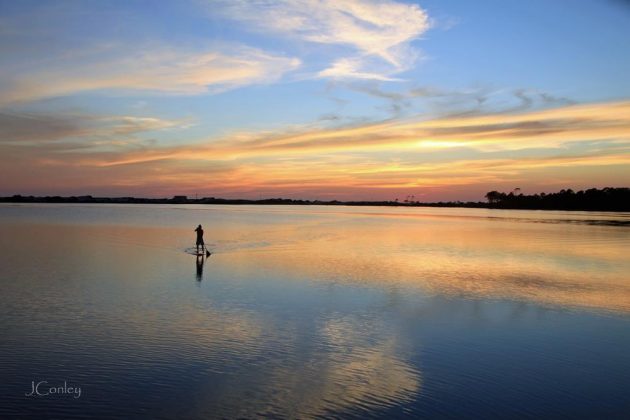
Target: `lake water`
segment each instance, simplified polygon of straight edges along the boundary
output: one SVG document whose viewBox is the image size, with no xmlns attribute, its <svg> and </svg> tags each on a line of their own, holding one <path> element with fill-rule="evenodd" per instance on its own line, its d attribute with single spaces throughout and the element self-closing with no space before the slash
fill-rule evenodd
<svg viewBox="0 0 630 420">
<path fill-rule="evenodd" d="M 33 416 L 110 418 L 335 417 L 511 418 L 516 417 L 628 418 L 630 407 L 630 213 L 511 211 L 476 209 L 281 206 L 104 205 L 0 204 L 0 418 Z M 201 222 L 212 256 L 202 260 L 185 252 L 194 244 L 194 228 Z M 43 395 L 30 395 L 33 385 L 44 381 L 37 390 Z"/>
</svg>

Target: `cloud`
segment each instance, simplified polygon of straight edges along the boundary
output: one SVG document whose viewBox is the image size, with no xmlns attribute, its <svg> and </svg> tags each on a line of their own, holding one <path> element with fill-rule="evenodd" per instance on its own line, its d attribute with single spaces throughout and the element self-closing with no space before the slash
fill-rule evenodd
<svg viewBox="0 0 630 420">
<path fill-rule="evenodd" d="M 429 29 L 430 25 L 426 12 L 418 6 L 391 1 L 328 0 L 234 1 L 211 2 L 213 12 L 217 11 L 235 20 L 246 23 L 249 27 L 256 30 L 288 36 L 312 43 L 349 47 L 352 52 L 348 55 L 335 59 L 331 66 L 318 72 L 318 77 L 341 79 L 369 79 L 386 81 L 397 80 L 391 76 L 409 70 L 420 55 L 419 51 L 411 46 L 411 42 L 419 37 Z"/>
<path fill-rule="evenodd" d="M 123 145 L 140 144 L 137 135 L 169 129 L 182 128 L 188 127 L 188 122 L 183 120 L 169 120 L 152 117 L 122 116 L 106 116 L 83 114 L 48 114 L 0 112 L 0 145 L 22 148 L 37 148 L 40 152 L 44 149 L 49 151 L 64 152 L 97 148 L 101 150 L 108 145 L 119 151 Z"/>
<path fill-rule="evenodd" d="M 204 147 L 178 147 L 154 150 L 149 153 L 126 155 L 120 159 L 101 163 L 105 165 L 117 165 L 167 159 L 231 159 L 247 157 L 308 155 L 314 153 L 335 153 L 364 151 L 401 152 L 464 148 L 483 152 L 554 148 L 566 147 L 568 143 L 607 139 L 627 142 L 630 138 L 630 102 L 609 103 L 569 106 L 531 112 L 508 114 L 503 113 L 460 117 L 450 117 L 427 120 L 403 120 L 331 129 L 294 130 L 286 132 L 256 133 L 244 133 L 210 142 Z"/>
<path fill-rule="evenodd" d="M 356 57 L 352 58 L 341 58 L 332 63 L 332 66 L 319 72 L 317 76 L 322 78 L 343 79 L 359 79 L 385 81 L 400 81 L 400 79 L 390 77 L 390 73 L 397 73 L 390 71 L 385 71 L 380 73 L 375 71 L 370 67 L 366 58 L 362 57 Z"/>
<path fill-rule="evenodd" d="M 222 91 L 251 84 L 276 82 L 283 74 L 300 66 L 300 60 L 278 55 L 272 55 L 260 50 L 243 46 L 221 47 L 208 48 L 203 50 L 188 50 L 180 48 L 148 45 L 132 50 L 120 45 L 112 44 L 74 54 L 56 57 L 45 57 L 46 67 L 35 66 L 4 71 L 3 81 L 0 85 L 0 105 L 98 90 L 141 91 L 152 93 L 193 94 Z"/>
<path fill-rule="evenodd" d="M 202 192 L 200 185 L 212 195 L 238 196 L 265 193 L 296 197 L 354 197 L 361 192 L 365 198 L 384 197 L 391 199 L 399 191 L 451 190 L 468 186 L 461 192 L 471 195 L 478 187 L 480 200 L 488 187 L 510 183 L 527 184 L 527 180 L 553 181 L 552 173 L 570 174 L 573 183 L 570 187 L 591 186 L 595 179 L 626 183 L 630 180 L 611 168 L 626 168 L 630 166 L 630 101 L 572 106 L 508 114 L 503 113 L 428 119 L 413 119 L 331 128 L 309 126 L 305 128 L 294 127 L 283 131 L 237 133 L 200 142 L 167 146 L 147 143 L 140 130 L 156 130 L 183 126 L 184 122 L 116 117 L 111 121 L 101 118 L 98 132 L 87 141 L 59 141 L 26 145 L 0 144 L 0 151 L 4 157 L 3 179 L 25 186 L 19 192 L 24 194 L 27 185 L 63 185 L 62 179 L 73 179 L 68 185 L 86 184 L 86 190 L 103 191 L 134 189 L 142 194 Z M 27 177 L 15 177 L 29 167 L 28 173 L 47 173 L 28 182 Z M 0 190 L 6 190 L 12 186 L 5 181 Z"/>
<path fill-rule="evenodd" d="M 81 133 L 81 129 L 74 119 L 43 115 L 16 114 L 4 112 L 0 114 L 0 142 L 12 142 L 38 140 L 54 141 L 62 138 L 73 137 Z"/>
<path fill-rule="evenodd" d="M 388 109 L 393 116 L 398 117 L 411 112 L 420 103 L 424 111 L 439 116 L 467 116 L 504 113 L 516 113 L 529 110 L 571 105 L 577 104 L 576 102 L 568 98 L 551 94 L 540 90 L 519 88 L 515 89 L 497 89 L 483 88 L 457 89 L 446 89 L 430 86 L 417 86 L 403 90 L 385 90 L 379 81 L 339 82 L 333 86 L 339 86 L 389 102 Z"/>
</svg>

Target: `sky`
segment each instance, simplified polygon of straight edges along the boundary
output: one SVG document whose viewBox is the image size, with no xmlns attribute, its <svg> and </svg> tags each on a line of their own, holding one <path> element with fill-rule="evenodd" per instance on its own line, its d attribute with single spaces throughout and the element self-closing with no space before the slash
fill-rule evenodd
<svg viewBox="0 0 630 420">
<path fill-rule="evenodd" d="M 487 191 L 553 192 L 562 188 L 630 187 L 630 2 L 619 0 L 483 0 L 372 1 L 368 0 L 13 1 L 0 0 L 0 195 L 91 195 L 95 196 L 269 198 L 364 200 L 483 200 Z"/>
</svg>

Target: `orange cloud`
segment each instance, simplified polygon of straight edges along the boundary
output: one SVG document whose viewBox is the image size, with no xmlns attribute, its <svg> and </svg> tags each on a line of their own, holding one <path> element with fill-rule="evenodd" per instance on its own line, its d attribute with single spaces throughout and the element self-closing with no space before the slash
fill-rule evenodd
<svg viewBox="0 0 630 420">
<path fill-rule="evenodd" d="M 468 193 L 476 188 L 481 191 L 517 181 L 521 187 L 534 177 L 537 181 L 553 179 L 542 174 L 561 170 L 570 171 L 573 189 L 578 185 L 588 186 L 592 176 L 609 184 L 628 184 L 630 176 L 630 101 L 564 107 L 530 112 L 422 120 L 391 121 L 350 127 L 293 129 L 280 132 L 239 133 L 201 143 L 166 147 L 109 143 L 67 151 L 65 142 L 54 142 L 35 148 L 3 145 L 5 153 L 14 157 L 5 169 L 20 161 L 36 162 L 41 173 L 56 171 L 49 182 L 75 177 L 74 183 L 83 183 L 87 189 L 106 185 L 151 194 L 157 191 L 183 192 L 194 191 L 216 195 L 261 194 L 319 196 L 335 193 L 350 197 L 358 191 L 371 191 L 378 196 L 391 198 L 398 191 L 413 191 L 460 188 Z M 143 127 L 149 130 L 168 128 L 169 123 L 150 119 L 139 119 L 132 124 L 127 121 L 122 124 L 128 131 Z M 15 174 L 24 167 L 14 167 Z M 585 175 L 585 168 L 594 168 Z"/>
<path fill-rule="evenodd" d="M 517 150 L 540 148 L 565 148 L 572 142 L 611 140 L 626 145 L 630 140 L 630 101 L 573 106 L 519 114 L 500 114 L 461 118 L 446 118 L 424 121 L 394 121 L 347 128 L 321 129 L 283 133 L 243 134 L 210 142 L 204 146 L 181 146 L 138 153 L 127 153 L 117 158 L 96 163 L 103 166 L 128 164 L 167 159 L 211 160 L 274 156 L 310 155 L 314 153 L 335 153 L 377 151 L 430 151 L 438 149 L 468 148 L 483 152 L 490 151 Z"/>
</svg>

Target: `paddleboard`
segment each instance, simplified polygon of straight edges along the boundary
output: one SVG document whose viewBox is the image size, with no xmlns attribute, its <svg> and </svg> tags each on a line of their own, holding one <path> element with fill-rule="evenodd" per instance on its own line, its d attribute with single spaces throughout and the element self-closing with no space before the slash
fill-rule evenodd
<svg viewBox="0 0 630 420">
<path fill-rule="evenodd" d="M 197 251 L 196 248 L 188 248 L 184 251 L 187 253 L 191 255 L 197 256 L 204 256 L 208 257 L 212 254 L 211 252 L 207 250 L 203 251 Z"/>
</svg>

